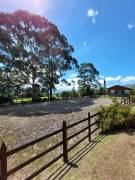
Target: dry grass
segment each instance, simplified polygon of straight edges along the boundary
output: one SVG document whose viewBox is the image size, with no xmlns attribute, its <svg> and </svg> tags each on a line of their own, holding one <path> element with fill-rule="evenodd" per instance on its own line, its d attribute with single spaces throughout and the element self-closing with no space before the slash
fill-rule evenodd
<svg viewBox="0 0 135 180">
<path fill-rule="evenodd" d="M 74 180 L 86 180 L 84 179 L 91 180 L 134 180 L 135 178 L 135 134 L 131 136 L 131 135 L 124 133 L 119 133 L 121 134 L 112 135 L 105 137 L 105 139 L 92 151 L 87 154 L 84 159 L 81 160 L 78 165 L 80 167 L 77 169 L 73 169 L 62 179 L 67 180 L 71 179 Z"/>
<path fill-rule="evenodd" d="M 69 153 L 69 164 L 63 164 L 62 159 L 57 162 L 49 168 L 33 179 L 38 180 L 57 180 L 61 179 L 68 180 L 97 180 L 134 180 L 135 178 L 135 134 L 122 133 L 114 134 L 106 136 L 99 136 L 93 137 L 92 143 L 90 143 L 86 140 L 74 149 Z M 43 157 L 29 166 L 18 172 L 15 176 L 11 176 L 8 180 L 23 180 L 29 175 L 36 171 L 54 157 L 58 155 L 60 151 L 59 150 L 52 153 L 48 156 Z M 38 152 L 46 146 L 46 144 L 42 144 L 26 151 L 13 157 L 10 161 L 10 167 L 16 164 L 18 164 L 29 156 L 31 157 L 38 153 Z"/>
</svg>

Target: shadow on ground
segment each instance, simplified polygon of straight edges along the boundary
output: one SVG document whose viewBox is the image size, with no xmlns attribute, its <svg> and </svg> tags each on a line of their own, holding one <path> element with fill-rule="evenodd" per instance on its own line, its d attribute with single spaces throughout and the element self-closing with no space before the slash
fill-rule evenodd
<svg viewBox="0 0 135 180">
<path fill-rule="evenodd" d="M 64 114 L 73 112 L 77 112 L 82 111 L 82 108 L 90 106 L 94 104 L 93 99 L 89 98 L 77 98 L 79 99 L 66 100 L 53 102 L 49 102 L 36 104 L 20 105 L 17 105 L 13 106 L 0 108 L 0 115 L 16 116 L 20 117 L 35 116 L 42 116 L 50 114 L 55 114 L 59 113 L 60 114 Z"/>
<path fill-rule="evenodd" d="M 102 140 L 106 135 L 101 134 L 95 138 L 92 142 L 93 143 L 90 143 L 85 146 L 78 152 L 72 157 L 70 158 L 68 163 L 67 164 L 63 164 L 63 166 L 59 167 L 56 171 L 47 178 L 47 180 L 57 180 L 55 179 L 59 180 L 63 178 L 72 168 L 79 168 L 77 164 L 80 160 L 84 158 L 96 145 L 102 141 Z M 131 128 L 127 129 L 125 129 L 120 131 L 116 131 L 109 134 L 114 135 L 121 133 L 125 133 L 129 135 L 130 136 L 131 136 L 135 135 L 135 129 Z"/>
<path fill-rule="evenodd" d="M 55 179 L 59 180 L 63 178 L 72 168 L 79 168 L 77 164 L 77 163 L 87 155 L 98 143 L 100 143 L 105 136 L 106 135 L 100 135 L 98 136 L 91 141 L 93 142 L 86 144 L 88 145 L 86 145 L 70 158 L 68 162 L 62 165 L 50 175 L 47 179 L 48 180 L 57 180 Z"/>
<path fill-rule="evenodd" d="M 131 136 L 135 135 L 135 127 L 128 127 L 130 128 L 116 129 L 115 129 L 105 134 L 108 135 L 116 135 L 121 133 L 125 133 L 130 136 Z"/>
</svg>

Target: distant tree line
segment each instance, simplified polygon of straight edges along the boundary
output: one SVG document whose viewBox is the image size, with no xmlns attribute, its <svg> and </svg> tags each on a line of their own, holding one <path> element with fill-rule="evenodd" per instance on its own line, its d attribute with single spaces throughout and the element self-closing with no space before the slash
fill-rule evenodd
<svg viewBox="0 0 135 180">
<path fill-rule="evenodd" d="M 0 13 L 0 99 L 12 99 L 15 97 L 32 97 L 32 102 L 38 101 L 39 98 L 46 95 L 50 101 L 53 99 L 53 92 L 56 88 L 56 85 L 60 83 L 60 82 L 69 83 L 63 78 L 65 73 L 69 70 L 77 70 L 79 79 L 78 83 L 79 85 L 79 89 L 78 91 L 81 96 L 90 95 L 94 89 L 98 84 L 98 77 L 99 73 L 94 66 L 90 63 L 84 63 L 79 66 L 77 60 L 71 55 L 74 51 L 73 46 L 68 43 L 67 39 L 64 35 L 59 32 L 58 28 L 44 17 L 38 15 L 32 14 L 27 11 L 20 10 L 13 13 Z M 72 96 L 77 96 L 77 91 L 76 93 L 74 89 Z"/>
</svg>

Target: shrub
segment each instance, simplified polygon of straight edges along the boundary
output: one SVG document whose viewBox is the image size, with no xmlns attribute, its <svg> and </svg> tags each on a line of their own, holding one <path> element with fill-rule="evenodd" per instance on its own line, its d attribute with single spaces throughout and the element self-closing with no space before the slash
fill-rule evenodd
<svg viewBox="0 0 135 180">
<path fill-rule="evenodd" d="M 64 91 L 61 93 L 61 97 L 64 99 L 68 99 L 69 95 L 68 91 Z"/>
<path fill-rule="evenodd" d="M 0 104 L 8 103 L 12 104 L 13 102 L 12 98 L 8 96 L 1 95 L 0 98 Z"/>
<path fill-rule="evenodd" d="M 121 106 L 116 100 L 113 100 L 113 104 L 108 107 L 102 107 L 101 110 L 101 125 L 103 132 L 112 130 L 116 130 L 124 128 L 135 127 L 135 106 L 134 108 Z"/>
<path fill-rule="evenodd" d="M 133 104 L 134 102 L 135 104 L 135 95 L 131 95 L 130 97 Z"/>
</svg>

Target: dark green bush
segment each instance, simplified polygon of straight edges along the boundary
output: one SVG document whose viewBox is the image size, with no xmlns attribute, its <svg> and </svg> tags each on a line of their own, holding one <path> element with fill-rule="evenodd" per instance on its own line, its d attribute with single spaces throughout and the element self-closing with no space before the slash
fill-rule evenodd
<svg viewBox="0 0 135 180">
<path fill-rule="evenodd" d="M 13 102 L 12 98 L 8 96 L 1 95 L 0 98 L 0 104 L 8 103 L 12 104 Z"/>
<path fill-rule="evenodd" d="M 135 95 L 131 95 L 130 98 L 131 98 L 131 102 L 134 103 L 135 103 Z"/>
<path fill-rule="evenodd" d="M 68 91 L 64 91 L 61 93 L 61 97 L 64 99 L 68 99 L 69 95 Z"/>
<path fill-rule="evenodd" d="M 134 129 L 135 125 L 135 109 L 130 108 L 132 107 L 129 107 L 125 106 L 127 107 L 122 106 L 115 100 L 114 100 L 112 105 L 111 105 L 108 107 L 102 107 L 101 110 L 101 125 L 103 132 L 107 131 L 120 129 L 125 128 L 133 127 Z"/>
</svg>

